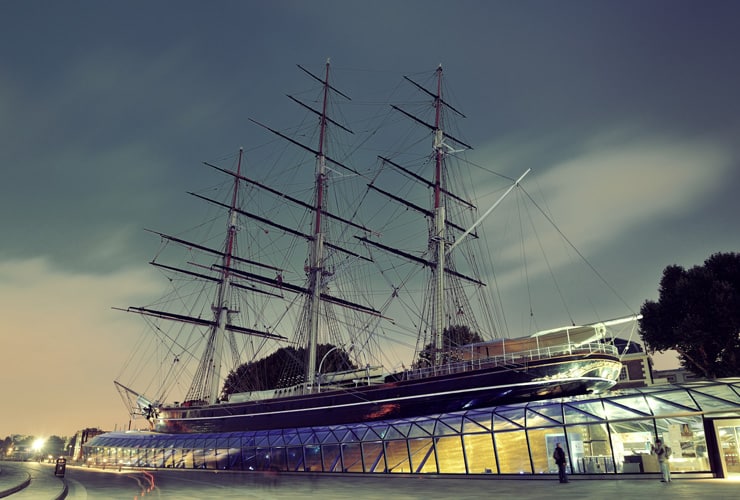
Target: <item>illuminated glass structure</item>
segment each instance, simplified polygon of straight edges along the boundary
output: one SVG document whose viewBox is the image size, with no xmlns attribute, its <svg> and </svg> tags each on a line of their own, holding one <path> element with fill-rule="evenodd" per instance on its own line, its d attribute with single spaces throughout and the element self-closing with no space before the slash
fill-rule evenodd
<svg viewBox="0 0 740 500">
<path fill-rule="evenodd" d="M 532 402 L 409 419 L 398 419 L 372 423 L 217 434 L 108 433 L 97 436 L 82 447 L 88 463 L 144 467 L 188 468 L 327 472 L 433 474 L 557 474 L 557 468 L 551 457 L 556 443 L 560 441 L 567 454 L 570 474 L 624 474 L 658 472 L 655 456 L 650 455 L 650 445 L 658 436 L 672 448 L 671 467 L 674 473 L 705 473 L 721 477 L 740 471 L 738 463 L 738 443 L 740 436 L 740 378 L 628 389 L 599 396 L 585 396 Z"/>
</svg>

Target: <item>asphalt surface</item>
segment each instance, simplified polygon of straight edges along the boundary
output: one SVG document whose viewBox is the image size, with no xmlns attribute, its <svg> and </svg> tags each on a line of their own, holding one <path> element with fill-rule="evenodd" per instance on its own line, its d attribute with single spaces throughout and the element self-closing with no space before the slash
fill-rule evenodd
<svg viewBox="0 0 740 500">
<path fill-rule="evenodd" d="M 573 476 L 568 484 L 560 484 L 555 476 L 515 479 L 502 479 L 496 476 L 470 477 L 371 475 L 320 475 L 181 470 L 104 470 L 67 466 L 64 478 L 54 477 L 54 465 L 32 463 L 0 462 L 0 496 L 30 479 L 29 484 L 6 497 L 12 500 L 55 500 L 65 498 L 72 500 L 143 499 L 149 498 L 186 500 L 197 499 L 289 499 L 302 498 L 332 500 L 388 500 L 437 499 L 458 500 L 502 497 L 528 499 L 548 498 L 589 499 L 652 499 L 669 496 L 673 499 L 740 499 L 740 479 L 688 479 L 676 478 L 670 483 L 661 483 L 657 474 L 649 479 L 586 479 Z"/>
</svg>

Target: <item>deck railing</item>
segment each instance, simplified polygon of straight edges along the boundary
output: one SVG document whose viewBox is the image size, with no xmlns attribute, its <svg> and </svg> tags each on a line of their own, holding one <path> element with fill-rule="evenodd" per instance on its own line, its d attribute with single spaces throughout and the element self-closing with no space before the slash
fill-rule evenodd
<svg viewBox="0 0 740 500">
<path fill-rule="evenodd" d="M 487 368 L 494 368 L 500 366 L 505 366 L 511 368 L 526 368 L 530 362 L 556 357 L 569 356 L 587 356 L 593 354 L 602 354 L 618 356 L 618 351 L 615 346 L 599 342 L 594 342 L 580 345 L 566 344 L 513 352 L 494 356 L 477 358 L 468 360 L 451 362 L 435 367 L 428 367 L 416 369 L 410 369 L 403 372 L 403 379 L 410 380 L 426 378 L 436 376 L 467 372 Z M 471 348 L 471 359 L 473 353 Z"/>
</svg>

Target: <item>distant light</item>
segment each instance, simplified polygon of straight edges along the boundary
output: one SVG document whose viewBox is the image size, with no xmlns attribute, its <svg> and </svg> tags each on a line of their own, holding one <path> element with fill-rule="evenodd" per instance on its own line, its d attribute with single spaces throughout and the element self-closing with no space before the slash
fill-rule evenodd
<svg viewBox="0 0 740 500">
<path fill-rule="evenodd" d="M 34 442 L 32 446 L 33 450 L 38 452 L 39 451 L 44 447 L 45 443 L 45 439 L 41 438 L 37 438 Z"/>
</svg>

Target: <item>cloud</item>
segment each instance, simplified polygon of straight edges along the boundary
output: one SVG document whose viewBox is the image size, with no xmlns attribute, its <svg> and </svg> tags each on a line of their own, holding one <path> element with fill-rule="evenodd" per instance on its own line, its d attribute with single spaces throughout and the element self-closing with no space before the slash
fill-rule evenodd
<svg viewBox="0 0 740 500">
<path fill-rule="evenodd" d="M 49 260 L 42 257 L 24 260 L 0 260 L 0 295 L 3 304 L 2 369 L 6 381 L 0 390 L 0 397 L 18 410 L 5 412 L 1 434 L 19 433 L 40 434 L 47 428 L 53 433 L 70 432 L 89 426 L 104 425 L 107 429 L 126 420 L 124 407 L 118 400 L 112 383 L 141 327 L 136 318 L 113 310 L 111 306 L 126 306 L 152 294 L 159 286 L 143 271 L 129 269 L 114 274 L 100 275 L 67 273 L 52 267 Z M 22 408 L 43 408 L 25 412 Z"/>
<path fill-rule="evenodd" d="M 595 137 L 584 144 L 582 148 L 543 171 L 534 170 L 521 184 L 546 215 L 530 208 L 522 227 L 526 233 L 524 245 L 518 241 L 503 249 L 498 256 L 499 262 L 513 270 L 499 277 L 503 285 L 510 279 L 520 280 L 518 266 L 513 265 L 520 260 L 523 246 L 530 254 L 541 247 L 547 249 L 556 247 L 563 234 L 578 248 L 592 254 L 610 246 L 624 243 L 632 232 L 652 224 L 666 224 L 696 210 L 728 182 L 733 158 L 730 150 L 720 144 L 708 141 L 630 134 L 616 132 Z M 568 264 L 574 253 L 571 248 L 559 254 L 549 254 L 547 264 L 533 264 L 528 267 L 530 279 L 550 268 Z M 514 169 L 519 168 L 517 159 L 529 158 L 529 151 L 518 154 L 509 146 L 505 161 Z M 553 230 L 548 219 L 555 223 L 559 231 Z"/>
</svg>

